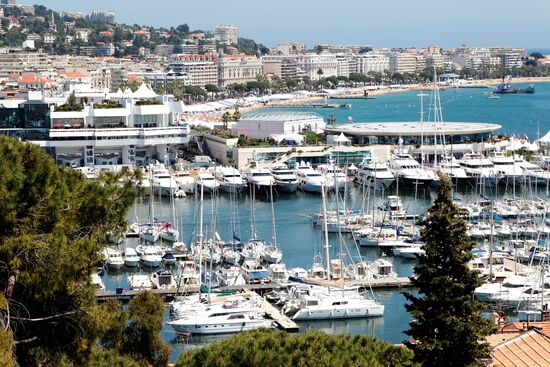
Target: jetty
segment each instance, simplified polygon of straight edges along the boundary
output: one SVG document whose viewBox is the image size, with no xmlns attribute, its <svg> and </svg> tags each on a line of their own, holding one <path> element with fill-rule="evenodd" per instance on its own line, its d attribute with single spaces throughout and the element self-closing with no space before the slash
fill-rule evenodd
<svg viewBox="0 0 550 367">
<path fill-rule="evenodd" d="M 325 286 L 335 287 L 352 286 L 359 286 L 360 289 L 382 289 L 401 288 L 412 287 L 412 281 L 407 277 L 389 277 L 385 278 L 372 279 L 358 280 L 344 280 L 340 279 L 336 280 L 331 280 L 312 278 L 306 278 L 307 283 L 320 285 Z"/>
<path fill-rule="evenodd" d="M 328 96 L 328 99 L 338 100 L 345 99 L 364 100 L 375 99 L 377 98 L 372 96 L 356 95 L 346 95 L 342 96 Z"/>
<path fill-rule="evenodd" d="M 264 298 L 254 293 L 253 293 L 251 297 L 256 299 L 258 305 L 261 309 L 265 311 L 266 315 L 273 320 L 277 325 L 279 329 L 289 332 L 298 332 L 299 328 L 298 324 L 293 321 L 278 309 L 271 304 Z"/>
</svg>

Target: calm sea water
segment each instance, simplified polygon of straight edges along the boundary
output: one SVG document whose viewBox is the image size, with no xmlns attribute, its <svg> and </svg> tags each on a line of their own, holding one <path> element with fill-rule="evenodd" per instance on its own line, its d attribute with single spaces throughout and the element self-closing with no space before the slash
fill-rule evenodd
<svg viewBox="0 0 550 367">
<path fill-rule="evenodd" d="M 539 122 L 542 135 L 550 128 L 550 123 L 545 117 L 550 106 L 550 83 L 538 83 L 536 95 L 505 96 L 497 100 L 487 100 L 486 89 L 448 89 L 441 93 L 445 121 L 483 121 L 500 123 L 504 132 L 526 134 L 530 137 L 535 137 Z M 309 267 L 321 250 L 321 230 L 312 225 L 309 214 L 321 210 L 321 196 L 299 193 L 292 195 L 280 195 L 274 200 L 277 241 L 284 254 L 283 261 L 289 267 Z M 375 291 L 375 297 L 385 305 L 385 316 L 381 318 L 360 320 L 307 322 L 300 324 L 301 330 L 316 329 L 334 333 L 374 335 L 392 343 L 400 343 L 408 337 L 402 332 L 407 329 L 410 317 L 403 307 L 405 300 L 400 290 Z M 351 100 L 352 110 L 314 110 L 325 116 L 335 114 L 339 122 L 347 122 L 349 115 L 356 122 L 407 120 L 412 121 L 418 119 L 419 107 L 417 92 L 379 96 L 376 100 Z M 250 221 L 252 206 L 248 195 L 240 195 L 236 201 L 225 195 L 220 195 L 216 201 L 205 194 L 204 211 L 204 224 L 211 228 L 214 221 L 222 238 L 231 239 L 233 226 L 243 241 L 250 238 Z M 177 219 L 184 241 L 188 243 L 197 229 L 198 200 L 194 196 L 175 200 Z M 272 235 L 271 203 L 264 198 L 258 198 L 255 204 L 255 230 L 260 237 L 270 241 Z M 430 205 L 435 195 L 434 191 L 406 192 L 402 190 L 399 194 L 403 199 L 404 205 L 411 214 L 422 214 Z M 173 345 L 172 361 L 184 350 L 203 345 L 220 338 L 198 337 L 183 341 L 177 339 L 171 327 L 165 326 L 161 333 L 163 338 Z M 127 288 L 127 270 L 105 273 L 103 279 L 108 289 L 113 290 L 118 287 Z M 349 238 L 342 243 L 343 248 L 355 256 L 359 253 L 369 261 L 384 255 L 377 249 L 356 248 Z M 359 210 L 368 203 L 361 189 L 355 186 L 346 199 L 346 207 Z M 140 218 L 147 220 L 150 199 L 144 198 L 135 204 L 127 217 L 131 221 Z M 155 216 L 168 220 L 172 220 L 169 200 L 154 198 Z M 389 257 L 400 277 L 410 275 L 414 266 L 414 261 Z M 480 195 L 470 192 L 459 192 L 455 195 L 464 200 L 476 200 Z M 334 256 L 341 249 L 336 237 L 331 235 L 331 252 Z M 385 197 L 394 192 L 376 192 L 375 206 L 379 204 Z M 546 196 L 545 190 L 536 192 L 524 190 L 526 196 Z M 498 195 L 512 194 L 501 188 Z M 130 240 L 126 245 L 135 246 L 135 240 Z M 329 205 L 334 206 L 334 198 L 329 198 Z M 150 270 L 141 269 L 136 271 L 151 272 Z M 165 319 L 169 318 L 166 310 Z"/>
<path fill-rule="evenodd" d="M 510 95 L 502 95 L 500 99 L 488 99 L 489 88 L 469 89 L 446 88 L 440 92 L 440 99 L 442 107 L 443 120 L 451 122 L 459 121 L 496 123 L 502 126 L 501 132 L 509 134 L 525 134 L 532 140 L 537 137 L 537 130 L 543 136 L 550 128 L 550 83 L 535 83 L 536 93 L 531 95 L 524 94 Z M 357 123 L 400 121 L 419 121 L 420 115 L 420 90 L 410 92 L 381 95 L 372 100 L 331 100 L 330 103 L 351 103 L 353 109 L 324 109 L 320 108 L 290 109 L 297 111 L 306 111 L 318 113 L 326 119 L 330 115 L 336 115 L 336 123 L 346 123 L 350 121 Z M 424 97 L 424 111 L 426 120 L 430 120 L 431 115 L 430 102 L 431 91 L 424 91 L 428 96 Z M 525 87 L 529 84 L 513 84 L 519 87 Z M 262 111 L 269 111 L 278 110 L 268 108 Z"/>
</svg>

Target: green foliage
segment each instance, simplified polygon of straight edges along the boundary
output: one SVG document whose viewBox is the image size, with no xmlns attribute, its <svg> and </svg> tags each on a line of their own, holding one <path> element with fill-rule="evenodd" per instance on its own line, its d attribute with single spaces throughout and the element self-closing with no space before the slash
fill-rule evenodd
<svg viewBox="0 0 550 367">
<path fill-rule="evenodd" d="M 409 330 L 405 333 L 415 339 L 415 343 L 410 345 L 415 354 L 415 360 L 422 362 L 424 366 L 467 366 L 488 355 L 488 347 L 484 340 L 491 331 L 490 323 L 481 316 L 484 306 L 473 298 L 473 292 L 481 283 L 477 272 L 469 269 L 467 263 L 472 257 L 471 251 L 474 245 L 466 232 L 466 223 L 461 217 L 459 208 L 452 202 L 450 178 L 440 173 L 441 184 L 438 195 L 429 211 L 426 219 L 419 222 L 423 227 L 421 231 L 421 238 L 424 245 L 425 255 L 419 256 L 418 265 L 414 268 L 416 276 L 411 278 L 412 284 L 420 292 L 418 297 L 408 293 L 404 294 L 411 303 L 404 305 L 413 317 Z"/>
<path fill-rule="evenodd" d="M 327 123 L 330 125 L 334 125 L 336 122 L 336 116 L 331 114 L 332 115 L 329 115 L 327 119 Z"/>
<path fill-rule="evenodd" d="M 143 365 L 131 359 L 130 357 L 119 354 L 116 350 L 107 350 L 98 348 L 94 348 L 86 362 L 86 367 L 143 367 Z"/>
<path fill-rule="evenodd" d="M 118 174 L 104 173 L 95 181 L 88 181 L 79 172 L 57 166 L 41 147 L 2 136 L 0 140 L 0 234 L 0 281 L 3 295 L 8 303 L 10 317 L 0 310 L 0 317 L 13 333 L 15 342 L 27 341 L 17 345 L 16 355 L 19 365 L 32 366 L 40 364 L 49 365 L 60 365 L 66 360 L 78 362 L 85 359 L 98 335 L 98 329 L 96 324 L 94 286 L 90 284 L 90 276 L 99 258 L 99 251 L 109 242 L 106 233 L 119 234 L 124 230 L 126 215 L 136 196 L 136 191 L 132 181 L 139 177 L 139 173 L 134 174 L 126 170 Z"/>
<path fill-rule="evenodd" d="M 81 111 L 84 109 L 84 105 L 81 103 L 77 103 L 76 98 L 74 93 L 71 93 L 68 98 L 66 103 L 62 105 L 58 106 L 55 107 L 54 111 L 57 112 L 76 112 Z"/>
<path fill-rule="evenodd" d="M 239 110 L 237 109 L 239 108 L 235 108 L 235 110 L 233 114 L 232 113 L 232 117 L 233 121 L 237 121 L 241 118 L 241 114 Z"/>
<path fill-rule="evenodd" d="M 213 84 L 206 84 L 204 88 L 209 93 L 219 93 L 219 87 Z"/>
<path fill-rule="evenodd" d="M 137 106 L 156 105 L 162 105 L 162 102 L 156 99 L 150 98 L 152 99 L 144 99 L 136 101 L 135 105 Z"/>
<path fill-rule="evenodd" d="M 142 293 L 130 301 L 129 306 L 129 323 L 126 325 L 124 333 L 123 351 L 134 358 L 156 367 L 166 366 L 171 350 L 170 346 L 164 343 L 159 334 L 163 325 L 163 315 L 164 305 L 162 300 L 159 296 L 147 291 Z"/>
<path fill-rule="evenodd" d="M 412 360 L 412 353 L 405 348 L 393 346 L 376 339 L 365 336 L 358 336 L 330 335 L 317 331 L 310 331 L 298 334 L 292 334 L 271 330 L 264 329 L 241 333 L 223 341 L 198 349 L 183 353 L 175 365 L 179 367 L 210 367 L 219 366 L 230 367 L 234 366 L 263 367 L 268 366 L 291 367 L 360 366 L 378 367 L 387 366 L 397 367 L 404 366 L 417 366 Z"/>
<path fill-rule="evenodd" d="M 305 136 L 304 142 L 307 144 L 316 144 L 324 142 L 326 138 L 326 136 L 324 133 L 318 134 L 314 132 L 307 130 L 305 130 L 300 133 Z"/>
<path fill-rule="evenodd" d="M 101 103 L 95 104 L 94 107 L 96 109 L 104 109 L 121 108 L 122 106 L 121 104 L 116 101 L 106 100 Z"/>
</svg>

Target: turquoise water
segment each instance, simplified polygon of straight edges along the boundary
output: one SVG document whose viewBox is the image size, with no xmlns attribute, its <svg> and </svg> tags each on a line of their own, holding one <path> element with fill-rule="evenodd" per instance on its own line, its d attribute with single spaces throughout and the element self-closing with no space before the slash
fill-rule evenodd
<svg viewBox="0 0 550 367">
<path fill-rule="evenodd" d="M 502 95 L 500 99 L 488 99 L 488 93 L 491 89 L 482 88 L 476 89 L 465 89 L 448 88 L 440 92 L 440 97 L 444 121 L 486 122 L 499 124 L 503 128 L 498 131 L 510 134 L 526 134 L 531 140 L 535 139 L 539 128 L 542 137 L 550 128 L 550 83 L 535 83 L 536 93 L 532 95 L 525 94 L 509 95 Z M 329 115 L 336 115 L 336 123 L 347 123 L 351 120 L 356 123 L 362 122 L 419 121 L 420 117 L 420 100 L 418 96 L 420 90 L 411 92 L 387 94 L 376 96 L 376 99 L 364 100 L 330 100 L 330 103 L 352 103 L 352 109 L 336 109 L 310 108 L 300 109 L 292 108 L 293 111 L 308 111 L 320 114 L 326 119 Z M 424 111 L 426 120 L 431 120 L 430 99 L 431 91 L 424 91 L 428 96 L 424 97 Z M 513 84 L 519 87 L 525 87 L 529 84 Z M 268 108 L 262 111 L 271 111 L 278 110 Z"/>
</svg>

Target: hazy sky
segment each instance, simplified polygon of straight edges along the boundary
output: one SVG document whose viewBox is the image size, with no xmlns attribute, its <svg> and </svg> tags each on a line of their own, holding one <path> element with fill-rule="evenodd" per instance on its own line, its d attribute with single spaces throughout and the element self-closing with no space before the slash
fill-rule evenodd
<svg viewBox="0 0 550 367">
<path fill-rule="evenodd" d="M 309 48 L 317 43 L 370 44 L 377 47 L 424 46 L 431 44 L 449 48 L 465 43 L 470 46 L 492 46 L 501 45 L 530 47 L 550 47 L 550 0 L 463 0 L 459 1 L 435 0 L 234 0 L 42 0 L 41 4 L 56 10 L 71 10 L 87 12 L 94 10 L 112 10 L 116 12 L 117 20 L 125 23 L 168 27 L 186 23 L 193 29 L 213 29 L 218 23 L 232 23 L 239 27 L 239 36 L 253 39 L 270 47 L 285 41 L 305 42 Z"/>
</svg>

